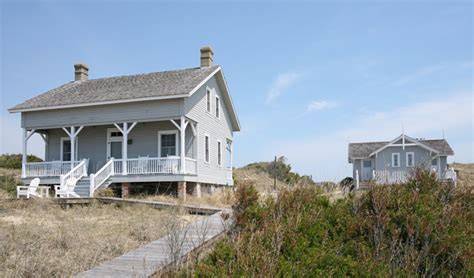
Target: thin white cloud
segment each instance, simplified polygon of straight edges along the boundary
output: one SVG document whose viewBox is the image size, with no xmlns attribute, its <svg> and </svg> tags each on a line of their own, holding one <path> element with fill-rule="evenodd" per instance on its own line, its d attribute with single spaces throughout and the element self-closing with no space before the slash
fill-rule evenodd
<svg viewBox="0 0 474 278">
<path fill-rule="evenodd" d="M 430 75 L 444 69 L 445 67 L 440 65 L 436 65 L 436 66 L 425 67 L 407 75 L 403 76 L 394 82 L 393 85 L 397 87 L 403 86 L 409 83 L 415 82 L 415 81 Z"/>
<path fill-rule="evenodd" d="M 289 87 L 302 79 L 304 75 L 303 73 L 293 72 L 289 72 L 287 73 L 279 74 L 275 79 L 268 92 L 267 93 L 267 103 L 272 101 L 282 95 Z"/>
<path fill-rule="evenodd" d="M 338 181 L 351 174 L 351 166 L 348 162 L 347 153 L 347 146 L 350 138 L 350 142 L 359 142 L 381 140 L 391 140 L 402 133 L 402 122 L 404 123 L 405 133 L 414 137 L 441 138 L 444 129 L 446 138 L 454 150 L 455 154 L 454 160 L 461 162 L 474 162 L 474 136 L 473 125 L 474 113 L 473 109 L 474 103 L 473 92 L 461 92 L 454 94 L 448 94 L 444 99 L 436 99 L 412 103 L 394 110 L 376 112 L 357 118 L 347 123 L 347 127 L 320 135 L 312 135 L 306 136 L 299 134 L 292 139 L 276 141 L 267 145 L 263 151 L 267 157 L 275 153 L 280 153 L 288 158 L 295 170 L 301 173 L 312 175 L 316 180 L 323 180 Z"/>
<path fill-rule="evenodd" d="M 338 106 L 338 103 L 331 101 L 322 100 L 320 101 L 313 101 L 308 104 L 306 110 L 306 112 L 311 112 L 334 108 Z"/>
</svg>

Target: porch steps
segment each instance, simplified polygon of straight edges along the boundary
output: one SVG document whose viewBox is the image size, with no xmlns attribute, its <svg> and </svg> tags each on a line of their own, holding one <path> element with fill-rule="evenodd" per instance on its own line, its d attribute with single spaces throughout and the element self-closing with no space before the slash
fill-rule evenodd
<svg viewBox="0 0 474 278">
<path fill-rule="evenodd" d="M 75 187 L 74 188 L 74 192 L 80 196 L 80 197 L 87 198 L 89 197 L 90 187 L 90 178 L 88 177 L 84 177 L 77 182 Z"/>
</svg>

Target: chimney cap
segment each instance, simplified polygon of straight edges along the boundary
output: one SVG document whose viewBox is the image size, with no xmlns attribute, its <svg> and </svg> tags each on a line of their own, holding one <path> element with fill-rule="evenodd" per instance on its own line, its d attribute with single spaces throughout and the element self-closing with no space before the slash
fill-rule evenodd
<svg viewBox="0 0 474 278">
<path fill-rule="evenodd" d="M 84 81 L 88 80 L 88 74 L 89 68 L 87 64 L 80 63 L 78 64 L 74 64 L 75 72 L 75 81 Z"/>
<path fill-rule="evenodd" d="M 211 52 L 213 55 L 213 51 L 211 47 L 209 46 L 204 46 L 202 47 L 201 47 L 200 51 L 202 52 L 200 53 L 207 52 Z"/>
</svg>

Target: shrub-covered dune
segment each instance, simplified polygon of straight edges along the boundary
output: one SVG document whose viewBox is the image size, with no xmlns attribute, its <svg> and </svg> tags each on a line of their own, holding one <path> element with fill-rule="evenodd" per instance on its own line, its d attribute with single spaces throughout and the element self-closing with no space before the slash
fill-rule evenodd
<svg viewBox="0 0 474 278">
<path fill-rule="evenodd" d="M 218 243 L 213 251 L 200 262 L 181 270 L 183 277 L 192 274 L 199 276 L 245 276 L 342 277 L 346 276 L 369 277 L 385 277 L 389 276 L 404 277 L 418 276 L 427 277 L 474 277 L 474 255 L 474 193 L 468 188 L 456 188 L 439 182 L 427 172 L 419 172 L 405 184 L 388 186 L 374 186 L 363 194 L 331 202 L 313 187 L 307 187 L 281 193 L 277 199 L 269 198 L 263 202 L 258 201 L 257 191 L 251 186 L 240 186 L 236 193 L 237 202 L 234 207 L 236 226 L 226 238 Z"/>
</svg>

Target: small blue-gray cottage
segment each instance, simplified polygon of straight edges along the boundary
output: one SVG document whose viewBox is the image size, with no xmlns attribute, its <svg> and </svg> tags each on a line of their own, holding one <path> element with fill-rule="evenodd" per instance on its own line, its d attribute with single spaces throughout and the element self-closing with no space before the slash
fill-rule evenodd
<svg viewBox="0 0 474 278">
<path fill-rule="evenodd" d="M 380 183 L 396 183 L 405 181 L 406 179 L 415 168 L 420 167 L 436 172 L 438 178 L 443 179 L 447 178 L 447 156 L 455 155 L 453 150 L 445 139 L 436 139 L 432 140 L 416 139 L 403 134 L 393 140 L 385 142 L 350 143 L 348 149 L 348 162 L 353 164 L 353 177 L 356 182 L 368 182 L 374 180 Z M 450 171 L 448 175 L 452 175 Z"/>
</svg>

